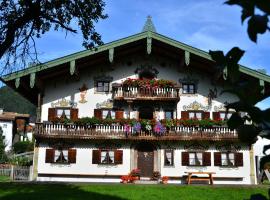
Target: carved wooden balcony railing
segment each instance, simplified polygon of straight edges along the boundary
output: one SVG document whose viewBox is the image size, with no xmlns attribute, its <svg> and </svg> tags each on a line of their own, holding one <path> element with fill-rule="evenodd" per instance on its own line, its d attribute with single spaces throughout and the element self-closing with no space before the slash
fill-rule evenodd
<svg viewBox="0 0 270 200">
<path fill-rule="evenodd" d="M 123 87 L 120 85 L 115 84 L 114 86 L 113 84 L 113 99 L 116 100 L 160 100 L 179 101 L 180 98 L 179 93 L 179 87 L 169 88 L 149 87 L 150 88 L 144 87 Z"/>
<path fill-rule="evenodd" d="M 138 133 L 130 132 L 126 132 L 124 126 L 120 125 L 94 125 L 96 126 L 88 125 L 84 126 L 76 125 L 52 124 L 44 123 L 36 123 L 35 130 L 35 138 L 53 138 L 86 139 L 114 139 L 137 140 L 215 140 L 237 140 L 238 138 L 237 132 L 226 127 L 214 127 L 210 128 L 190 127 L 185 127 L 181 126 L 173 127 L 165 133 L 161 135 L 157 134 L 152 131 L 141 131 Z"/>
</svg>

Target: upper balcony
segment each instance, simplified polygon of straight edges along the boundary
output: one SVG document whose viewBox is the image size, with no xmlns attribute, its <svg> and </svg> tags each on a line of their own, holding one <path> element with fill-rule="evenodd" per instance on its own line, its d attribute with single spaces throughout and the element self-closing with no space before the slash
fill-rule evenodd
<svg viewBox="0 0 270 200">
<path fill-rule="evenodd" d="M 74 139 L 104 139 L 133 140 L 156 140 L 160 141 L 169 140 L 179 141 L 200 140 L 214 141 L 233 140 L 237 140 L 238 136 L 237 132 L 226 127 L 216 127 L 206 128 L 198 127 L 178 126 L 172 127 L 161 134 L 154 131 L 153 129 L 149 131 L 142 130 L 135 132 L 133 128 L 128 128 L 123 125 L 70 125 L 47 123 L 36 123 L 34 134 L 36 138 L 51 138 Z"/>
<path fill-rule="evenodd" d="M 151 79 L 153 80 L 141 79 L 128 79 L 121 84 L 113 84 L 113 99 L 116 100 L 149 100 L 170 101 L 178 101 L 180 100 L 179 91 L 180 87 L 175 83 L 171 81 L 165 80 L 159 80 Z"/>
</svg>

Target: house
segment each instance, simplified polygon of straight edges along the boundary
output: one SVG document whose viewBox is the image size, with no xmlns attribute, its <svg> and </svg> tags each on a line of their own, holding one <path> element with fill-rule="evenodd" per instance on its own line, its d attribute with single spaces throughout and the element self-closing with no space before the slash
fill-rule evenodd
<svg viewBox="0 0 270 200">
<path fill-rule="evenodd" d="M 225 104 L 238 100 L 233 94 L 220 94 L 224 89 L 224 82 L 223 77 L 215 77 L 215 64 L 208 53 L 161 35 L 157 33 L 150 17 L 140 33 L 100 46 L 93 50 L 87 50 L 56 59 L 43 64 L 30 67 L 3 77 L 4 82 L 36 105 L 38 109 L 37 116 L 37 121 L 34 134 L 36 141 L 34 153 L 34 169 L 36 180 L 41 181 L 113 182 L 119 182 L 122 175 L 127 175 L 132 169 L 141 169 L 141 177 L 151 177 L 154 171 L 159 171 L 162 176 L 169 176 L 169 183 L 185 183 L 185 172 L 202 171 L 215 172 L 214 178 L 215 184 L 252 184 L 256 183 L 255 166 L 252 146 L 238 141 L 237 130 L 231 130 L 224 125 L 224 121 L 231 116 L 232 110 L 226 115 Z M 241 79 L 259 82 L 264 86 L 264 98 L 268 97 L 270 93 L 270 77 L 257 71 L 241 66 Z"/>
<path fill-rule="evenodd" d="M 17 142 L 21 140 L 21 137 L 19 137 L 19 133 L 22 133 L 22 135 L 28 135 L 31 139 L 32 135 L 31 134 L 30 135 L 31 131 L 28 131 L 30 127 L 28 126 L 29 118 L 30 117 L 29 114 L 21 114 L 13 112 L 4 112 L 4 111 L 1 107 L 0 110 L 0 127 L 2 128 L 3 134 L 5 138 L 5 145 L 6 143 L 5 151 L 9 151 L 12 150 L 12 145 Z"/>
</svg>

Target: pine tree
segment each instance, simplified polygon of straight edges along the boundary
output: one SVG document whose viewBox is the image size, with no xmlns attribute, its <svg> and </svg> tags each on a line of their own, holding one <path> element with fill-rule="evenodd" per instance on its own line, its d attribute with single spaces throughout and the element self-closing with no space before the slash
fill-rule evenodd
<svg viewBox="0 0 270 200">
<path fill-rule="evenodd" d="M 4 137 L 2 128 L 0 126 L 0 163 L 5 163 L 7 160 L 7 156 L 5 150 L 6 145 L 5 144 L 5 137 Z"/>
</svg>

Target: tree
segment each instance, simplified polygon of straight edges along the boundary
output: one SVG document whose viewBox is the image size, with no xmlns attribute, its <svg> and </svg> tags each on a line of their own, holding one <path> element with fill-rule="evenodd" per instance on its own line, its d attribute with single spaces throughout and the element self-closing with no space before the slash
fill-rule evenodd
<svg viewBox="0 0 270 200">
<path fill-rule="evenodd" d="M 270 108 L 262 110 L 254 105 L 263 99 L 263 93 L 264 89 L 260 82 L 254 82 L 248 81 L 244 82 L 239 80 L 240 75 L 238 62 L 244 54 L 244 51 L 237 47 L 233 47 L 226 55 L 221 51 L 210 51 L 211 58 L 216 61 L 217 77 L 223 76 L 226 81 L 228 89 L 222 92 L 229 92 L 238 95 L 239 101 L 226 105 L 227 110 L 231 108 L 236 110 L 236 114 L 235 112 L 228 121 L 228 127 L 238 130 L 239 138 L 242 141 L 252 144 L 257 140 L 257 136 L 261 136 L 263 138 L 270 139 Z M 270 13 L 270 0 L 229 0 L 224 3 L 231 5 L 237 5 L 242 7 L 242 15 L 241 17 L 242 23 L 248 20 L 248 27 L 247 32 L 250 38 L 253 42 L 257 42 L 257 38 L 258 34 L 263 34 L 270 30 L 268 25 Z M 266 163 L 270 161 L 270 155 L 265 155 L 260 162 L 260 166 L 263 167 Z M 264 148 L 263 153 L 270 149 L 270 145 L 266 145 Z M 248 113 L 242 117 L 239 113 L 241 112 Z M 245 123 L 249 120 L 249 124 Z"/>
<path fill-rule="evenodd" d="M 0 72 L 0 76 L 6 69 L 14 69 L 15 64 L 26 65 L 26 61 L 38 61 L 35 43 L 35 39 L 40 37 L 52 29 L 56 31 L 61 29 L 68 33 L 77 33 L 77 30 L 72 27 L 73 24 L 77 24 L 83 35 L 83 41 L 82 45 L 86 48 L 89 48 L 102 44 L 101 37 L 95 30 L 95 23 L 101 19 L 105 19 L 108 15 L 103 14 L 105 3 L 101 0 L 20 0 L 2 0 L 0 4 L 0 58 L 5 65 Z"/>
<path fill-rule="evenodd" d="M 4 139 L 6 138 L 3 136 L 3 132 L 1 126 L 0 129 L 0 163 L 5 163 L 7 161 L 7 157 L 5 151 L 5 146 L 6 148 L 5 141 Z"/>
</svg>

